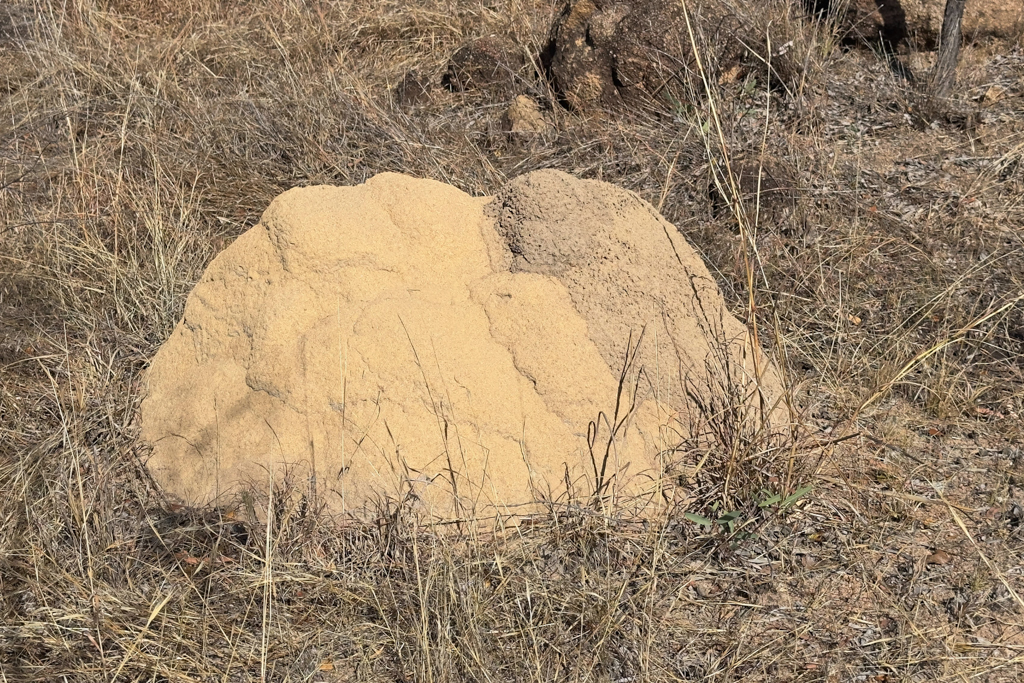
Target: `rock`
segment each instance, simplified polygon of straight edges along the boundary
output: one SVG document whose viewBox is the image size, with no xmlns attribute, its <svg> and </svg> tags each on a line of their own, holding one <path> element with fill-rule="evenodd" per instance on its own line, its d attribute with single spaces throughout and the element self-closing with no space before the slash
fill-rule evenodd
<svg viewBox="0 0 1024 683">
<path fill-rule="evenodd" d="M 796 206 L 798 190 L 794 174 L 778 163 L 753 161 L 741 159 L 733 161 L 733 172 L 738 190 L 750 220 L 753 221 L 756 213 L 760 223 L 780 221 L 792 213 Z M 728 197 L 723 195 L 716 184 L 712 183 L 710 189 L 713 209 L 716 215 L 730 211 Z"/>
<path fill-rule="evenodd" d="M 925 559 L 925 564 L 930 565 L 944 565 L 950 563 L 952 560 L 952 556 L 944 550 L 938 549 L 928 555 Z"/>
<path fill-rule="evenodd" d="M 581 181 L 556 171 L 538 171 L 516 179 L 491 198 L 474 198 L 448 185 L 394 174 L 381 174 L 357 187 L 298 187 L 276 198 L 257 224 L 214 259 L 188 298 L 183 318 L 150 363 L 141 410 L 141 439 L 153 447 L 146 466 L 167 493 L 190 505 L 221 503 L 249 485 L 267 487 L 268 477 L 306 493 L 314 485 L 334 511 L 360 514 L 382 499 L 407 500 L 438 516 L 529 509 L 512 506 L 564 495 L 568 480 L 579 495 L 594 491 L 593 451 L 599 466 L 608 452 L 607 491 L 623 494 L 652 489 L 693 413 L 680 384 L 685 376 L 746 389 L 753 364 L 744 326 L 729 314 L 709 271 L 677 231 L 636 195 L 599 181 Z M 779 396 L 778 375 L 763 360 L 765 396 Z M 606 450 L 620 395 L 619 420 L 635 395 L 635 407 Z M 627 341 L 642 342 L 620 390 Z M 592 422 L 599 426 L 592 451 L 587 442 Z M 710 381 L 701 378 L 708 367 L 720 370 Z"/>
<path fill-rule="evenodd" d="M 473 90 L 488 90 L 502 93 L 513 89 L 525 65 L 525 61 L 522 52 L 511 40 L 495 36 L 488 36 L 471 41 L 461 47 L 452 55 L 446 72 L 442 79 L 442 84 L 451 90 L 457 92 Z"/>
<path fill-rule="evenodd" d="M 416 71 L 409 71 L 393 89 L 393 94 L 396 104 L 403 107 L 413 107 L 425 105 L 430 101 L 429 81 L 423 77 Z"/>
<path fill-rule="evenodd" d="M 833 0 L 804 0 L 807 7 L 816 13 L 836 15 L 841 33 L 851 41 L 882 42 L 897 46 L 909 40 L 917 50 L 935 49 L 940 34 L 946 0 Z M 1019 0 L 971 0 L 965 7 L 962 28 L 964 40 L 993 37 L 1011 40 L 1020 39 L 1024 33 L 1024 7 Z"/>
<path fill-rule="evenodd" d="M 989 87 L 986 91 L 981 99 L 983 104 L 990 105 L 1002 100 L 1008 92 L 1006 88 L 997 84 Z"/>
<path fill-rule="evenodd" d="M 526 95 L 519 95 L 513 101 L 502 117 L 502 127 L 504 131 L 516 134 L 538 134 L 547 132 L 552 128 L 551 124 L 545 117 L 536 101 Z"/>
<path fill-rule="evenodd" d="M 566 105 L 574 111 L 629 108 L 659 100 L 665 104 L 673 98 L 685 101 L 689 99 L 688 86 L 696 86 L 696 70 L 681 3 L 671 0 L 635 0 L 631 2 L 616 2 L 612 0 L 570 0 L 553 24 L 543 59 L 554 87 Z M 736 29 L 735 19 L 723 10 L 721 3 L 694 4 L 690 4 L 691 22 L 702 28 L 717 54 L 705 64 L 714 80 L 721 65 L 732 66 L 742 53 L 737 40 L 717 40 Z"/>
</svg>

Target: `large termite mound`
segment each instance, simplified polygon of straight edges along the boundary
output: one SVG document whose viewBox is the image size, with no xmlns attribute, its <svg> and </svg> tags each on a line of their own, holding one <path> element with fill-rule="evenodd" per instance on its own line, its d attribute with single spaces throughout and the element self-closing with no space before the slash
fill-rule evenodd
<svg viewBox="0 0 1024 683">
<path fill-rule="evenodd" d="M 221 503 L 252 484 L 265 489 L 270 481 L 324 496 L 333 510 L 357 513 L 386 500 L 412 501 L 439 515 L 518 510 L 525 504 L 575 493 L 622 495 L 653 489 L 684 436 L 699 392 L 731 391 L 740 401 L 758 372 L 768 416 L 780 390 L 776 373 L 750 348 L 744 326 L 729 314 L 708 270 L 671 224 L 635 194 L 598 181 L 582 181 L 552 170 L 521 176 L 491 198 L 476 198 L 437 182 L 384 173 L 356 187 L 314 187 L 289 190 L 274 200 L 260 221 L 214 260 L 188 298 L 183 318 L 151 362 L 141 412 L 143 441 L 153 446 L 147 468 L 165 491 L 189 504 Z"/>
</svg>

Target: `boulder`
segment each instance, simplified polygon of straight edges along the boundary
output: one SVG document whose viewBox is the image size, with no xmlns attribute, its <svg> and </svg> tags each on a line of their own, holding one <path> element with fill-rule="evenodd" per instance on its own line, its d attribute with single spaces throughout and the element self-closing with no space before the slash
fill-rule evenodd
<svg viewBox="0 0 1024 683">
<path fill-rule="evenodd" d="M 692 88 L 702 88 L 695 78 L 696 68 L 682 3 L 671 0 L 570 0 L 553 24 L 547 48 L 543 56 L 553 87 L 567 106 L 574 111 L 628 108 L 651 103 L 654 99 L 666 104 L 673 99 L 687 101 Z M 704 40 L 715 48 L 704 64 L 714 79 L 722 64 L 731 65 L 738 61 L 742 52 L 740 43 L 733 35 L 737 21 L 722 2 L 689 3 L 690 18 L 699 44 Z"/>
<path fill-rule="evenodd" d="M 685 399 L 685 377 L 699 378 L 690 388 L 736 385 L 741 396 L 751 386 L 755 359 L 760 359 L 762 395 L 770 402 L 780 395 L 778 375 L 748 344 L 745 327 L 730 315 L 708 270 L 671 224 L 635 194 L 598 181 L 580 181 L 557 171 L 538 171 L 513 180 L 493 198 L 477 198 L 438 182 L 385 173 L 355 187 L 312 187 L 289 190 L 274 200 L 258 223 L 215 258 L 189 296 L 182 319 L 148 367 L 141 411 L 141 440 L 153 447 L 146 466 L 165 492 L 187 504 L 226 503 L 244 487 L 290 482 L 293 491 L 316 491 L 335 511 L 360 515 L 384 500 L 407 500 L 434 515 L 447 516 L 528 510 L 521 506 L 564 496 L 568 488 L 579 494 L 633 495 L 654 489 L 681 441 L 694 408 Z M 708 369 L 724 373 L 708 382 Z"/>
</svg>

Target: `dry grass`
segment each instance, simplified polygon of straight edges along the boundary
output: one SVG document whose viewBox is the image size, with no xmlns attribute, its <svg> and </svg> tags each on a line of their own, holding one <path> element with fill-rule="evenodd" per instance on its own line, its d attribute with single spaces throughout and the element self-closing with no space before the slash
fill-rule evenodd
<svg viewBox="0 0 1024 683">
<path fill-rule="evenodd" d="M 1024 292 L 1024 54 L 1019 46 L 972 44 L 963 53 L 956 120 L 922 124 L 906 86 L 871 51 L 843 48 L 827 26 L 805 22 L 786 2 L 746 13 L 748 66 L 708 85 L 711 95 L 624 116 L 576 116 L 557 108 L 543 78 L 528 67 L 514 74 L 515 88 L 545 103 L 555 127 L 543 140 L 508 136 L 496 124 L 507 102 L 487 92 L 451 93 L 438 86 L 449 55 L 469 37 L 511 34 L 528 58 L 540 53 L 555 6 L 548 2 L 222 2 L 39 0 L 0 8 L 0 681 L 65 680 L 715 680 L 1016 681 L 1024 674 L 1024 461 L 1022 457 Z M 341 524 L 309 501 L 253 494 L 239 510 L 195 511 L 165 503 L 146 476 L 134 434 L 140 372 L 180 315 L 186 294 L 210 258 L 255 221 L 272 196 L 299 183 L 355 183 L 386 169 L 441 179 L 474 194 L 490 193 L 510 177 L 544 166 L 613 181 L 653 202 L 706 257 L 735 312 L 759 330 L 761 343 L 785 363 L 801 429 L 774 442 L 737 414 L 716 451 L 695 446 L 680 465 L 678 506 L 649 521 L 571 501 L 518 523 L 426 529 L 402 507 L 384 507 L 372 522 Z M 435 84 L 423 106 L 399 107 L 390 90 L 413 68 Z M 788 506 L 770 498 L 807 481 L 816 488 Z M 732 525 L 713 521 L 731 495 Z M 725 482 L 736 470 L 747 475 L 742 491 Z"/>
</svg>

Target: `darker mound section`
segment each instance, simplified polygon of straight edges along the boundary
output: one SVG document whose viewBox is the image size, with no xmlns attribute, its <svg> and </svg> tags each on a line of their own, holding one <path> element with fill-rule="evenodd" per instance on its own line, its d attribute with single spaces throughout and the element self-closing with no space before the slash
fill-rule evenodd
<svg viewBox="0 0 1024 683">
<path fill-rule="evenodd" d="M 510 269 L 514 273 L 534 273 L 554 277 L 566 287 L 574 306 L 587 323 L 592 339 L 611 370 L 621 367 L 626 340 L 643 333 L 645 340 L 641 353 L 645 367 L 676 378 L 694 369 L 693 359 L 704 359 L 717 350 L 711 347 L 719 342 L 738 360 L 750 351 L 745 345 L 746 329 L 734 317 L 722 315 L 720 292 L 699 256 L 655 209 L 632 192 L 597 181 L 581 181 L 559 171 L 547 170 L 520 176 L 501 189 L 486 210 L 511 253 Z M 778 388 L 774 375 L 764 383 L 772 389 Z"/>
</svg>

